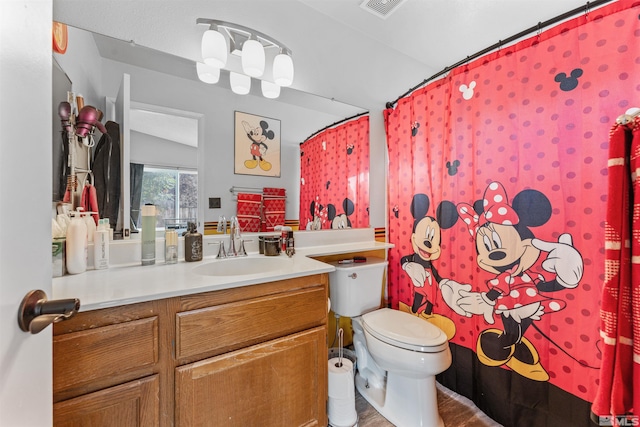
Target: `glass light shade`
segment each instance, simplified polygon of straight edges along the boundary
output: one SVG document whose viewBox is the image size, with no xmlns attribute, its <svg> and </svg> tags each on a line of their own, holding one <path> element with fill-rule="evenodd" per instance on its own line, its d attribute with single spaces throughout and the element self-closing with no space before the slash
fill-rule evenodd
<svg viewBox="0 0 640 427">
<path fill-rule="evenodd" d="M 197 65 L 197 73 L 200 80 L 206 83 L 210 84 L 214 84 L 219 81 L 220 73 L 220 69 L 215 67 L 210 66 L 206 64 L 198 62 Z"/>
<path fill-rule="evenodd" d="M 246 75 L 234 72 L 230 72 L 230 85 L 233 92 L 240 95 L 245 95 L 250 92 L 251 84 L 251 78 Z"/>
<path fill-rule="evenodd" d="M 220 68 L 225 67 L 227 60 L 227 46 L 225 38 L 220 32 L 211 29 L 204 32 L 202 39 L 202 55 L 204 63 L 213 67 Z"/>
<path fill-rule="evenodd" d="M 280 53 L 274 58 L 273 67 L 273 77 L 276 84 L 280 86 L 289 86 L 293 83 L 294 71 L 292 58 L 288 55 L 284 53 Z"/>
<path fill-rule="evenodd" d="M 265 65 L 265 53 L 263 45 L 257 40 L 249 39 L 243 43 L 241 59 L 242 61 L 242 68 L 245 74 L 252 77 L 260 77 L 264 73 Z"/>
<path fill-rule="evenodd" d="M 271 82 L 266 81 L 262 80 L 261 85 L 262 93 L 265 98 L 274 99 L 279 97 L 280 93 L 280 86 Z"/>
</svg>

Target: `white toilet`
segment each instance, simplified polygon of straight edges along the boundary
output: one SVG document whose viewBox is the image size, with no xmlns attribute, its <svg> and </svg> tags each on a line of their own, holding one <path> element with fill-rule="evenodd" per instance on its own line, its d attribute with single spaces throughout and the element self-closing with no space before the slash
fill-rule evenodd
<svg viewBox="0 0 640 427">
<path fill-rule="evenodd" d="M 356 389 L 381 415 L 398 427 L 440 427 L 444 425 L 438 413 L 435 376 L 451 366 L 451 353 L 445 333 L 437 327 L 422 319 L 404 312 L 380 307 L 383 274 L 387 264 L 385 260 L 369 257 L 365 263 L 340 264 L 334 263 L 336 270 L 330 274 L 330 290 L 331 308 L 339 316 L 351 318 L 354 331 L 353 339 L 357 361 Z"/>
</svg>

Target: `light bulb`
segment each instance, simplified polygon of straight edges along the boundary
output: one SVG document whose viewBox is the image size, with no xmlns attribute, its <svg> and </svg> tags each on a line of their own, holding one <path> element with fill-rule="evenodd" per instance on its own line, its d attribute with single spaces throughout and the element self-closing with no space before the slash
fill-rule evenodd
<svg viewBox="0 0 640 427">
<path fill-rule="evenodd" d="M 197 62 L 197 73 L 200 80 L 206 83 L 210 84 L 214 84 L 219 81 L 220 73 L 220 69 L 203 63 Z"/>
<path fill-rule="evenodd" d="M 251 84 L 251 78 L 246 75 L 234 72 L 230 72 L 230 85 L 233 92 L 240 95 L 245 95 L 250 92 Z"/>
<path fill-rule="evenodd" d="M 257 40 L 253 39 L 249 39 L 244 42 L 242 48 L 242 53 L 241 57 L 243 70 L 246 75 L 253 77 L 260 77 L 264 73 L 265 63 L 265 53 L 263 45 Z"/>
<path fill-rule="evenodd" d="M 202 55 L 204 63 L 216 68 L 222 68 L 226 66 L 227 58 L 227 45 L 224 36 L 219 32 L 213 29 L 205 31 L 202 38 Z"/>
<path fill-rule="evenodd" d="M 290 56 L 284 53 L 280 53 L 274 58 L 273 67 L 273 76 L 275 83 L 281 86 L 289 86 L 293 83 L 294 71 L 292 59 Z"/>
<path fill-rule="evenodd" d="M 279 97 L 280 93 L 280 86 L 271 82 L 262 80 L 261 85 L 262 93 L 265 98 L 274 99 Z"/>
</svg>

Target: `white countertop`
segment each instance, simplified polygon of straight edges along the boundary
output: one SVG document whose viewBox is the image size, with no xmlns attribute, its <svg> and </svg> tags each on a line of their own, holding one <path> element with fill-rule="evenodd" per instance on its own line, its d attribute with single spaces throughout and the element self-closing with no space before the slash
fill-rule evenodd
<svg viewBox="0 0 640 427">
<path fill-rule="evenodd" d="M 243 258 L 248 264 L 255 258 L 271 259 L 278 258 L 279 268 L 252 274 L 229 276 L 219 276 L 199 274 L 193 270 L 204 264 L 225 262 L 225 259 L 219 260 L 212 256 L 205 257 L 201 262 L 186 262 L 182 260 L 176 264 L 168 265 L 161 260 L 151 266 L 141 266 L 139 262 L 114 266 L 104 270 L 88 270 L 84 273 L 53 278 L 52 299 L 79 298 L 81 303 L 80 311 L 87 311 L 172 297 L 231 288 L 330 272 L 336 269 L 331 265 L 315 260 L 310 257 L 393 248 L 393 245 L 373 240 L 348 243 L 330 244 L 314 246 L 296 247 L 296 254 L 290 258 L 283 253 L 276 257 L 268 257 L 254 252 Z"/>
</svg>

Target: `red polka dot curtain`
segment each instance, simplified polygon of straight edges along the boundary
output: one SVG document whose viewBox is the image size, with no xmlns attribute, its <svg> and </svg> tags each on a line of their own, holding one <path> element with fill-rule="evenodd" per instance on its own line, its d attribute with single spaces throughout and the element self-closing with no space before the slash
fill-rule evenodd
<svg viewBox="0 0 640 427">
<path fill-rule="evenodd" d="M 503 425 L 592 426 L 591 406 L 599 387 L 604 343 L 600 336 L 600 308 L 605 271 L 605 212 L 607 208 L 609 132 L 617 117 L 632 107 L 640 107 L 640 6 L 622 0 L 597 9 L 451 71 L 445 78 L 435 81 L 405 97 L 385 113 L 389 158 L 389 239 L 395 246 L 389 253 L 389 305 L 436 324 L 449 336 L 454 365 L 437 380 L 473 400 L 480 408 Z"/>
<path fill-rule="evenodd" d="M 369 116 L 362 116 L 318 133 L 300 145 L 301 167 L 300 198 L 300 229 L 314 230 L 327 229 L 361 228 L 369 226 Z"/>
</svg>

